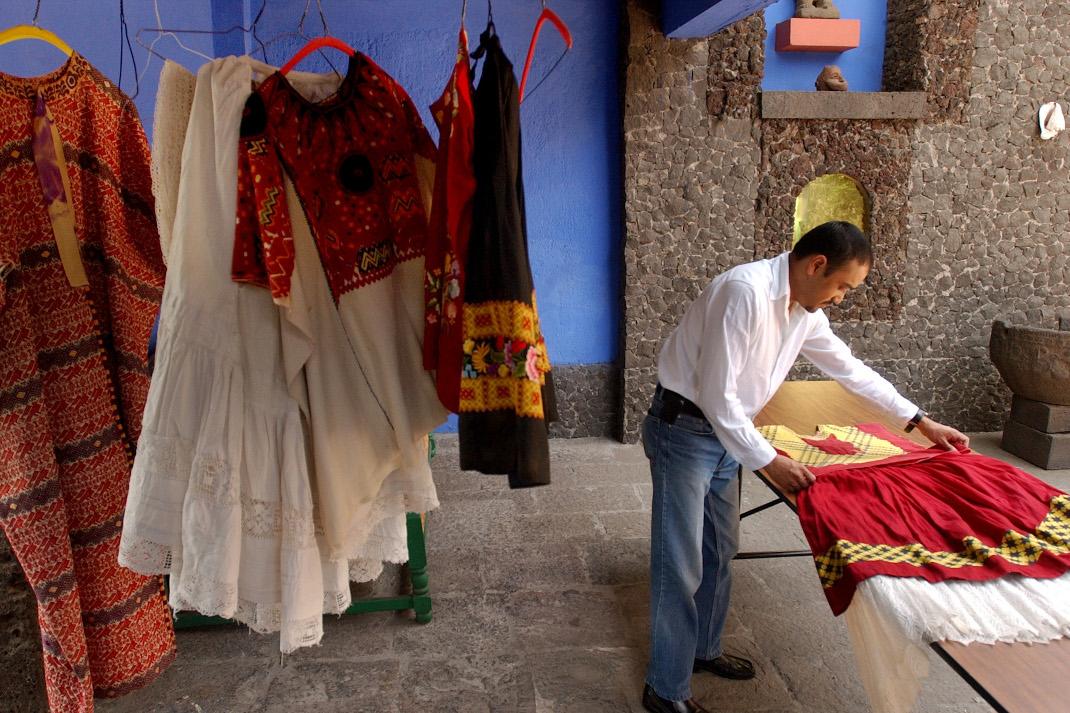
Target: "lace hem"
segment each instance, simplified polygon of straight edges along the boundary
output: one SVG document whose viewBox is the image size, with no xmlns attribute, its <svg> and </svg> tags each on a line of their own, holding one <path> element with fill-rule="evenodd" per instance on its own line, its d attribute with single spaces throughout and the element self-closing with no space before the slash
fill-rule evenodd
<svg viewBox="0 0 1070 713">
<path fill-rule="evenodd" d="M 173 549 L 170 545 L 166 545 L 139 538 L 123 536 L 120 541 L 118 561 L 121 566 L 143 575 L 169 574 L 172 569 Z"/>
<path fill-rule="evenodd" d="M 912 642 L 923 644 L 944 640 L 968 643 L 1024 642 L 1042 643 L 1070 635 L 1070 573 L 1057 578 L 1040 579 L 1011 575 L 988 581 L 950 581 L 934 583 L 914 578 L 877 576 L 860 583 L 859 589 L 872 599 L 875 606 L 895 623 Z"/>
</svg>

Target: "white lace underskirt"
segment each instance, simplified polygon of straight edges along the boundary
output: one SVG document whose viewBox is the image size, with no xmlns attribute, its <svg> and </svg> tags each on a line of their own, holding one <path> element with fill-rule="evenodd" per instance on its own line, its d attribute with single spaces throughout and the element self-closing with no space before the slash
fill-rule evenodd
<svg viewBox="0 0 1070 713">
<path fill-rule="evenodd" d="M 1070 573 L 1057 578 L 1037 579 L 1011 575 L 999 579 L 980 582 L 954 580 L 934 583 L 918 578 L 879 576 L 860 582 L 845 617 L 860 674 L 874 713 L 910 713 L 929 670 L 928 645 L 939 640 L 982 645 L 999 642 L 1039 644 L 1070 635 Z"/>
</svg>

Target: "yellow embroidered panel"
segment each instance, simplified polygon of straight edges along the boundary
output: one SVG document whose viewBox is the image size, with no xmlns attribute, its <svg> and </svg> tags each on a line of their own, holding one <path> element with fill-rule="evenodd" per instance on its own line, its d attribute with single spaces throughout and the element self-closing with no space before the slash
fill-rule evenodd
<svg viewBox="0 0 1070 713">
<path fill-rule="evenodd" d="M 957 552 L 934 552 L 917 543 L 903 546 L 876 545 L 839 540 L 824 554 L 814 558 L 823 588 L 831 588 L 843 575 L 845 567 L 855 563 L 877 561 L 893 563 L 905 563 L 920 567 L 930 563 L 950 568 L 974 567 L 981 566 L 989 559 L 997 556 L 1017 565 L 1033 565 L 1044 552 L 1059 555 L 1070 554 L 1070 495 L 1061 495 L 1052 499 L 1049 513 L 1037 528 L 1035 534 L 1024 534 L 1008 530 L 997 547 L 988 546 L 972 535 L 963 538 L 964 550 Z"/>
<path fill-rule="evenodd" d="M 551 367 L 539 322 L 534 292 L 531 305 L 516 301 L 493 301 L 464 305 L 464 334 L 460 405 L 460 412 L 483 412 L 509 409 L 524 417 L 544 419 L 542 390 Z"/>
<path fill-rule="evenodd" d="M 544 415 L 542 399 L 542 382 L 508 377 L 494 377 L 485 376 L 476 378 L 461 378 L 460 397 L 462 412 L 479 412 L 501 410 L 515 410 L 518 415 L 533 418 L 543 419 Z"/>
<path fill-rule="evenodd" d="M 540 336 L 536 307 L 517 301 L 496 301 L 473 304 L 466 304 L 464 310 L 464 333 L 467 338 L 475 340 L 506 336 L 532 343 L 537 343 Z"/>
<path fill-rule="evenodd" d="M 758 431 L 773 447 L 806 466 L 817 467 L 848 463 L 862 463 L 904 454 L 905 450 L 885 440 L 857 428 L 831 425 L 820 425 L 814 435 L 806 437 L 813 439 L 825 439 L 831 436 L 854 446 L 857 452 L 853 454 L 837 454 L 829 453 L 808 443 L 790 428 L 781 425 L 759 426 Z"/>
</svg>

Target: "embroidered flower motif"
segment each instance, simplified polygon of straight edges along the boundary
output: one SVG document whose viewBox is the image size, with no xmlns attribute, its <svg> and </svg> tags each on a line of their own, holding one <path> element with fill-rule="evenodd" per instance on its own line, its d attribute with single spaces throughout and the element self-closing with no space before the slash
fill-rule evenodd
<svg viewBox="0 0 1070 713">
<path fill-rule="evenodd" d="M 466 362 L 463 367 L 462 372 L 463 378 L 474 379 L 479 377 L 478 372 L 476 372 L 471 363 Z"/>
<path fill-rule="evenodd" d="M 474 368 L 481 373 L 487 373 L 488 367 L 487 358 L 490 352 L 490 344 L 483 343 L 476 347 L 472 354 L 472 360 Z"/>
<path fill-rule="evenodd" d="M 509 376 L 511 372 L 510 368 L 505 364 L 501 364 L 498 368 L 498 376 L 504 378 Z"/>
<path fill-rule="evenodd" d="M 459 281 L 456 279 L 450 279 L 446 286 L 446 294 L 451 299 L 457 299 L 460 295 Z"/>
<path fill-rule="evenodd" d="M 540 379 L 540 372 L 538 366 L 538 362 L 539 352 L 538 348 L 533 346 L 527 351 L 526 372 L 528 379 L 534 382 L 538 382 Z"/>
<path fill-rule="evenodd" d="M 463 345 L 463 349 L 465 354 L 472 354 L 473 350 L 475 346 L 475 342 L 471 339 L 466 339 Z"/>
<path fill-rule="evenodd" d="M 458 315 L 458 311 L 457 306 L 455 302 L 452 301 L 447 303 L 446 308 L 446 316 L 448 321 L 452 324 L 456 319 Z"/>
</svg>

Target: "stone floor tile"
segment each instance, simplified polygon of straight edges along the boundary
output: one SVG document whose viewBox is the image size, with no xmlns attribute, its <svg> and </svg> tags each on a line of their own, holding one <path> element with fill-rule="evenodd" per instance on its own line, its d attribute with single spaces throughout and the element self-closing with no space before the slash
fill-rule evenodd
<svg viewBox="0 0 1070 713">
<path fill-rule="evenodd" d="M 516 517 L 518 541 L 526 543 L 572 540 L 593 540 L 602 538 L 603 532 L 594 514 L 585 512 L 574 513 L 524 514 Z"/>
<path fill-rule="evenodd" d="M 438 713 L 535 713 L 535 689 L 530 667 L 517 656 L 494 656 L 481 654 L 470 656 L 455 656 L 426 658 L 413 657 L 406 660 L 402 672 L 401 708 L 405 711 L 434 711 Z"/>
<path fill-rule="evenodd" d="M 177 661 L 152 684 L 117 699 L 97 699 L 95 709 L 100 713 L 247 713 L 259 712 L 266 697 L 266 690 L 272 677 L 271 659 L 255 660 L 207 663 Z M 237 632 L 219 631 L 222 638 L 233 637 Z"/>
<path fill-rule="evenodd" d="M 358 711 L 372 713 L 399 711 L 400 681 L 400 660 L 393 658 L 362 661 L 289 660 L 274 671 L 264 702 L 263 713 L 341 713 L 345 711 Z"/>
<path fill-rule="evenodd" d="M 501 610 L 513 619 L 516 627 L 518 651 L 557 649 L 564 647 L 588 648 L 595 647 L 627 647 L 632 645 L 630 625 L 612 591 L 607 588 L 586 588 L 554 591 L 523 591 L 504 595 L 500 601 Z M 495 601 L 489 594 L 488 601 Z"/>
<path fill-rule="evenodd" d="M 636 650 L 627 648 L 609 649 L 572 649 L 565 651 L 547 651 L 531 655 L 527 660 L 532 667 L 536 697 L 536 710 L 557 713 L 619 713 L 643 710 L 640 703 L 643 675 Z"/>
<path fill-rule="evenodd" d="M 472 546 L 474 543 L 462 544 L 442 544 L 439 537 L 428 537 L 428 566 L 429 588 L 433 599 L 442 594 L 482 594 L 484 589 L 483 574 L 484 565 L 490 556 L 487 551 L 480 546 Z"/>
<path fill-rule="evenodd" d="M 525 589 L 558 589 L 562 587 L 586 585 L 591 582 L 582 552 L 585 545 L 581 542 L 563 541 L 529 542 L 520 543 L 513 541 L 487 550 L 487 559 L 484 563 L 484 582 L 488 591 L 515 591 Z"/>
<path fill-rule="evenodd" d="M 467 656 L 483 653 L 510 653 L 515 647 L 515 622 L 496 604 L 488 603 L 486 596 L 472 595 L 437 596 L 433 600 L 432 622 L 394 628 L 394 652 L 399 655 L 417 656 L 440 655 L 447 652 L 455 656 Z"/>
<path fill-rule="evenodd" d="M 610 541 L 606 541 L 589 544 L 585 549 L 585 561 L 593 584 L 614 586 L 631 584 L 647 581 L 649 576 L 650 541 L 648 537 L 626 539 L 620 538 Z"/>
<path fill-rule="evenodd" d="M 586 513 L 632 511 L 642 509 L 643 503 L 633 489 L 616 485 L 599 485 L 573 488 L 559 487 L 540 488 L 535 492 L 536 508 L 538 513 Z"/>
<path fill-rule="evenodd" d="M 635 538 L 650 538 L 651 516 L 649 511 L 629 511 L 631 512 L 599 513 L 597 517 L 607 538 L 611 540 L 622 538 L 626 539 Z"/>
</svg>

